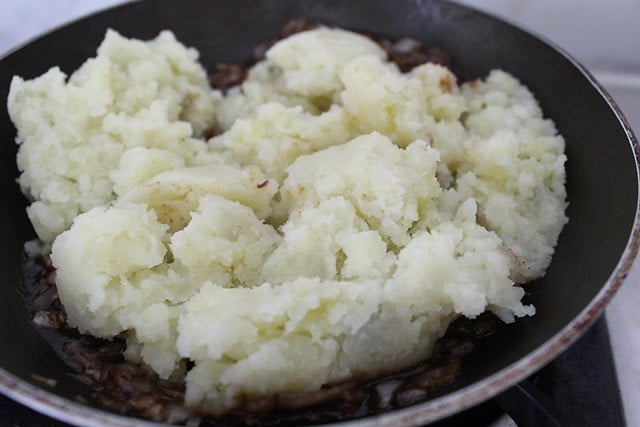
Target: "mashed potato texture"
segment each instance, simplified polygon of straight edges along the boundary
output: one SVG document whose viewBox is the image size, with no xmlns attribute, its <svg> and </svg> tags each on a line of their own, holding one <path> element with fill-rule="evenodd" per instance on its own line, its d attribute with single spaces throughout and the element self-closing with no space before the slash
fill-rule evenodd
<svg viewBox="0 0 640 427">
<path fill-rule="evenodd" d="M 140 148 L 167 150 L 187 163 L 195 162 L 199 152 L 206 150 L 206 143 L 193 137 L 214 123 L 214 98 L 209 88 L 203 68 L 197 63 L 198 53 L 181 45 L 170 32 L 166 31 L 150 42 L 126 39 L 109 30 L 95 58 L 90 59 L 68 78 L 59 68 L 53 68 L 38 78 L 27 82 L 16 76 L 12 82 L 8 103 L 10 117 L 18 129 L 20 186 L 33 201 L 27 212 L 38 236 L 47 243 L 69 227 L 76 216 L 94 207 L 107 205 L 114 200 L 114 180 L 108 175 L 116 168 L 126 150 Z"/>
<path fill-rule="evenodd" d="M 433 345 L 457 316 L 474 317 L 490 309 L 506 322 L 535 313 L 534 307 L 521 303 L 524 292 L 519 284 L 544 275 L 566 217 L 564 141 L 526 87 L 506 72 L 494 70 L 485 79 L 459 85 L 449 69 L 428 62 L 404 74 L 386 58 L 385 51 L 368 38 L 344 30 L 321 28 L 294 35 L 275 44 L 250 71 L 246 81 L 223 94 L 210 89 L 196 51 L 180 44 L 167 30 L 151 41 L 128 40 L 110 30 L 95 56 L 69 77 L 56 67 L 34 80 L 13 79 L 8 102 L 10 115 L 18 130 L 20 186 L 32 202 L 27 211 L 40 240 L 51 244 L 58 289 L 70 322 L 82 332 L 108 338 L 125 333 L 128 342 L 127 357 L 147 363 L 163 378 L 186 379 L 186 406 L 212 415 L 243 407 L 248 401 L 283 392 L 312 390 L 352 378 L 372 378 L 410 367 L 430 356 Z M 215 125 L 224 132 L 207 141 L 200 136 Z"/>
</svg>

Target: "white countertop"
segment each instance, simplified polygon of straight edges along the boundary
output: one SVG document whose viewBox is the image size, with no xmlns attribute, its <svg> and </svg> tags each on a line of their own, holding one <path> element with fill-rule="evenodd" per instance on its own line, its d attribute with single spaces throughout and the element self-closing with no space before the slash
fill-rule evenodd
<svg viewBox="0 0 640 427">
<path fill-rule="evenodd" d="M 609 91 L 625 113 L 636 133 L 640 135 L 640 51 L 638 43 L 640 39 L 640 27 L 637 23 L 637 18 L 640 14 L 640 3 L 636 0 L 613 0 L 605 2 L 580 2 L 576 0 L 548 0 L 533 2 L 525 0 L 457 0 L 462 3 L 493 13 L 549 39 L 565 49 L 584 64 Z M 640 293 L 638 289 L 640 278 L 640 261 L 636 261 L 623 286 L 607 309 L 608 324 L 615 325 L 610 331 L 627 420 L 628 427 L 640 427 L 640 333 Z M 0 55 L 34 37 L 60 25 L 95 11 L 125 2 L 121 0 L 32 0 L 10 1 L 0 1 Z"/>
</svg>

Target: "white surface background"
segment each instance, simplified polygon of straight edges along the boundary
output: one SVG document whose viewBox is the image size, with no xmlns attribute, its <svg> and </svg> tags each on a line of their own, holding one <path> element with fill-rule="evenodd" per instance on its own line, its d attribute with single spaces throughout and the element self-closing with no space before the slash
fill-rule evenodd
<svg viewBox="0 0 640 427">
<path fill-rule="evenodd" d="M 640 0 L 585 1 L 581 0 L 549 0 L 539 1 L 515 0 L 460 0 L 458 1 L 502 17 L 554 42 L 580 60 L 611 93 L 627 116 L 632 126 L 640 135 L 640 24 Z M 607 311 L 612 340 L 627 419 L 628 427 L 640 426 L 640 295 L 637 288 L 640 277 L 640 262 L 636 262 L 624 285 L 614 299 Z M 121 3 L 124 0 L 24 0 L 18 1 L 0 0 L 0 55 L 51 29 L 97 10 Z"/>
</svg>

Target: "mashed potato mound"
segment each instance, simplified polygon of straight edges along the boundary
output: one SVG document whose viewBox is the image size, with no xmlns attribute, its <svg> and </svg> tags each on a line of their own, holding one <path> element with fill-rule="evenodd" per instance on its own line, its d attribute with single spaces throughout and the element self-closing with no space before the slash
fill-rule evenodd
<svg viewBox="0 0 640 427">
<path fill-rule="evenodd" d="M 521 303 L 524 291 L 518 284 L 543 276 L 566 218 L 564 141 L 527 88 L 507 73 L 495 69 L 487 78 L 459 86 L 452 72 L 440 65 L 424 64 L 405 74 L 387 60 L 384 50 L 364 36 L 337 29 L 321 28 L 294 35 L 275 44 L 242 84 L 224 94 L 210 90 L 196 51 L 180 45 L 169 31 L 148 42 L 128 40 L 110 30 L 95 56 L 67 79 L 56 67 L 35 80 L 13 79 L 8 108 L 18 130 L 20 186 L 32 202 L 27 212 L 41 240 L 52 243 L 52 260 L 57 269 L 57 286 L 70 323 L 84 333 L 106 338 L 126 334 L 128 358 L 147 362 L 162 378 L 186 379 L 186 406 L 205 413 L 220 414 L 275 393 L 312 390 L 352 378 L 372 378 L 405 369 L 429 357 L 435 342 L 457 316 L 474 317 L 489 309 L 506 322 L 535 313 L 534 307 Z M 205 142 L 199 135 L 213 125 L 225 132 Z"/>
<path fill-rule="evenodd" d="M 23 192 L 34 200 L 27 211 L 35 230 L 43 241 L 50 242 L 61 232 L 67 229 L 77 215 L 94 207 L 109 204 L 114 198 L 114 182 L 108 175 L 118 164 L 125 150 L 138 147 L 169 150 L 188 163 L 195 161 L 198 152 L 206 150 L 206 144 L 194 137 L 214 123 L 214 97 L 208 86 L 204 69 L 197 63 L 198 53 L 181 45 L 171 32 L 166 31 L 150 42 L 126 39 L 113 31 L 108 31 L 95 58 L 90 59 L 67 79 L 59 68 L 53 68 L 39 78 L 29 81 L 16 77 L 12 81 L 8 102 L 8 112 L 18 131 L 20 183 Z"/>
</svg>

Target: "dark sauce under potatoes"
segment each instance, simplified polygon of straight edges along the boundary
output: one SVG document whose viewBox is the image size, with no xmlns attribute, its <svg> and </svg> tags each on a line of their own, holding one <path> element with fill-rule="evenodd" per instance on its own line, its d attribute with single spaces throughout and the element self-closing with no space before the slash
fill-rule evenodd
<svg viewBox="0 0 640 427">
<path fill-rule="evenodd" d="M 124 336 L 108 340 L 80 334 L 78 330 L 68 325 L 65 311 L 59 299 L 55 283 L 56 272 L 48 255 L 39 255 L 34 257 L 25 257 L 23 272 L 25 279 L 23 292 L 34 324 L 43 337 L 69 367 L 71 375 L 91 389 L 92 398 L 107 408 L 120 413 L 161 422 L 207 427 L 232 425 L 277 426 L 325 423 L 377 414 L 426 400 L 432 396 L 434 390 L 452 384 L 461 372 L 465 355 L 471 352 L 480 340 L 494 333 L 499 322 L 493 314 L 486 313 L 473 320 L 460 318 L 451 324 L 446 333 L 436 344 L 432 357 L 417 366 L 394 375 L 366 382 L 354 380 L 309 392 L 282 393 L 266 398 L 247 400 L 244 411 L 233 411 L 221 417 L 201 416 L 183 407 L 185 384 L 180 381 L 161 380 L 148 366 L 125 360 L 124 353 L 126 346 Z M 249 67 L 264 57 L 265 53 L 276 41 L 298 32 L 318 27 L 319 23 L 305 19 L 297 19 L 287 23 L 278 33 L 277 38 L 259 44 L 254 48 L 251 60 L 244 64 L 219 64 L 208 75 L 212 87 L 223 91 L 244 81 Z M 420 42 L 407 38 L 394 41 L 382 37 L 369 36 L 384 48 L 391 61 L 395 62 L 401 71 L 406 72 L 423 63 L 430 62 L 451 66 L 451 58 L 436 46 L 425 50 Z M 210 129 L 202 136 L 209 138 L 219 133 L 219 129 Z M 186 369 L 192 362 L 185 360 Z"/>
<path fill-rule="evenodd" d="M 483 339 L 496 332 L 499 321 L 492 313 L 486 313 L 473 320 L 460 318 L 451 324 L 446 333 L 436 344 L 433 356 L 417 366 L 394 375 L 366 382 L 352 381 L 325 387 L 316 391 L 278 394 L 271 397 L 248 401 L 245 410 L 233 412 L 217 418 L 199 416 L 183 406 L 184 382 L 162 380 L 148 366 L 126 360 L 124 356 L 125 342 L 123 336 L 108 340 L 81 334 L 67 323 L 64 308 L 59 299 L 55 283 L 56 271 L 47 254 L 34 257 L 25 257 L 23 272 L 25 278 L 23 292 L 34 324 L 42 336 L 70 368 L 70 375 L 89 386 L 93 399 L 115 412 L 162 422 L 212 427 L 244 424 L 264 427 L 324 423 L 371 415 L 406 406 L 428 399 L 434 390 L 452 384 L 462 370 L 464 358 Z"/>
<path fill-rule="evenodd" d="M 253 50 L 251 58 L 246 64 L 219 64 L 208 73 L 209 82 L 212 88 L 224 91 L 243 82 L 247 76 L 248 69 L 257 62 L 264 59 L 266 53 L 277 41 L 288 37 L 296 33 L 320 27 L 321 23 L 303 18 L 288 21 L 279 31 L 276 38 L 259 43 Z M 420 65 L 429 62 L 445 66 L 450 68 L 452 63 L 450 56 L 440 48 L 436 47 L 424 48 L 421 42 L 410 38 L 403 38 L 395 41 L 382 37 L 367 34 L 363 34 L 379 44 L 386 52 L 390 61 L 395 63 L 402 72 L 407 72 Z"/>
</svg>

